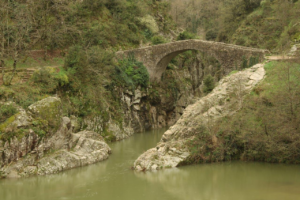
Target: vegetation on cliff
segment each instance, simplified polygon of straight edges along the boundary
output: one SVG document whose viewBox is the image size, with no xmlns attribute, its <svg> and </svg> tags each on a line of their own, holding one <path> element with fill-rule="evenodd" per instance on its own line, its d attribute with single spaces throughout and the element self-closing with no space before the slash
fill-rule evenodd
<svg viewBox="0 0 300 200">
<path fill-rule="evenodd" d="M 113 59 L 115 51 L 139 46 L 146 43 L 166 41 L 165 36 L 174 25 L 168 13 L 169 4 L 165 2 L 148 0 L 143 1 L 133 0 L 116 0 L 110 1 L 104 0 L 64 1 L 43 1 L 39 0 L 27 1 L 1 1 L 0 6 L 0 67 L 2 74 L 0 84 L 0 101 L 13 101 L 25 108 L 37 101 L 52 95 L 58 95 L 62 99 L 64 115 L 69 116 L 74 115 L 81 120 L 86 117 L 92 118 L 96 116 L 101 116 L 101 123 L 105 123 L 112 119 L 122 122 L 121 105 L 116 87 L 124 87 L 133 90 L 139 86 L 147 87 L 149 83 L 148 73 L 142 63 L 136 61 L 132 58 L 126 58 L 118 62 Z M 18 67 L 32 67 L 32 62 L 43 68 L 38 69 L 34 66 L 35 70 L 32 77 L 24 84 L 21 76 Z M 65 60 L 64 64 L 60 60 Z M 105 129 L 103 134 L 107 133 Z"/>
<path fill-rule="evenodd" d="M 300 113 L 300 67 L 299 63 L 287 62 L 270 62 L 265 65 L 266 77 L 263 82 L 256 87 L 244 100 L 243 106 L 238 112 L 233 115 L 222 118 L 216 123 L 209 130 L 204 127 L 199 127 L 197 139 L 191 141 L 190 146 L 192 154 L 190 162 L 212 162 L 228 160 L 237 160 L 276 162 L 285 163 L 300 163 L 300 139 L 299 135 Z"/>
</svg>

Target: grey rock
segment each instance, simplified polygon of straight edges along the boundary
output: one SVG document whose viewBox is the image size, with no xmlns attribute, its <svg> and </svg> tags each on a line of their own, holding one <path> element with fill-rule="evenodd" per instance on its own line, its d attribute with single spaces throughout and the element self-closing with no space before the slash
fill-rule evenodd
<svg viewBox="0 0 300 200">
<path fill-rule="evenodd" d="M 111 151 L 111 150 L 102 137 L 97 133 L 89 131 L 84 131 L 74 134 L 72 131 L 76 125 L 72 124 L 72 120 L 67 117 L 61 117 L 61 106 L 60 99 L 56 97 L 50 97 L 31 105 L 28 113 L 24 110 L 22 116 L 26 116 L 29 120 L 32 115 L 32 120 L 44 120 L 57 127 L 55 132 L 48 133 L 42 138 L 31 129 L 21 138 L 13 137 L 8 141 L 4 142 L 0 140 L 0 177 L 14 178 L 31 176 L 36 174 L 41 175 L 55 173 L 60 171 L 93 163 L 107 159 Z M 21 127 L 25 126 L 23 122 L 27 120 L 12 121 L 11 124 L 23 124 L 19 126 Z M 30 127 L 31 123 L 25 125 Z"/>
<path fill-rule="evenodd" d="M 183 114 L 174 126 L 170 127 L 163 135 L 160 141 L 155 148 L 150 149 L 141 155 L 134 163 L 135 170 L 140 171 L 174 167 L 178 166 L 178 165 L 189 157 L 190 153 L 188 146 L 188 142 L 193 139 L 195 130 L 198 126 L 209 126 L 216 122 L 219 118 L 234 114 L 236 112 L 242 107 L 242 102 L 245 96 L 250 93 L 253 88 L 264 78 L 265 75 L 264 64 L 258 64 L 253 67 L 226 77 L 221 80 L 218 85 L 213 91 L 204 97 L 199 99 L 194 104 L 190 105 L 184 110 Z M 226 100 L 231 97 L 230 101 Z M 236 99 L 232 97 L 236 95 Z"/>
<path fill-rule="evenodd" d="M 48 125 L 48 126 L 52 128 L 54 133 L 57 130 L 61 123 L 62 115 L 62 109 L 61 100 L 57 97 L 48 97 L 29 106 L 28 109 L 34 119 L 47 121 Z"/>
</svg>

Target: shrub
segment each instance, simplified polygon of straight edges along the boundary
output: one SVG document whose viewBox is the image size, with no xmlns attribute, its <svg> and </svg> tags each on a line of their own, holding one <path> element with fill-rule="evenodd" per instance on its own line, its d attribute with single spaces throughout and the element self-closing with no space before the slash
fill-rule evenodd
<svg viewBox="0 0 300 200">
<path fill-rule="evenodd" d="M 148 29 L 153 33 L 157 33 L 159 30 L 159 28 L 154 18 L 150 15 L 146 15 L 145 17 L 139 18 L 140 23 Z"/>
<path fill-rule="evenodd" d="M 197 37 L 195 35 L 189 32 L 185 31 L 181 33 L 180 33 L 177 38 L 177 40 L 185 40 L 190 39 L 194 39 Z"/>
<path fill-rule="evenodd" d="M 242 59 L 241 67 L 242 69 L 249 68 L 253 66 L 258 63 L 259 63 L 259 57 L 252 57 L 252 55 L 249 59 L 249 63 L 245 56 L 243 56 Z"/>
<path fill-rule="evenodd" d="M 85 0 L 81 2 L 83 3 L 82 4 L 83 8 L 86 8 L 92 11 L 94 11 L 101 10 L 104 6 L 106 2 L 106 0 Z"/>
<path fill-rule="evenodd" d="M 259 62 L 259 58 L 257 57 L 250 57 L 249 62 L 249 66 L 247 67 L 251 67 L 255 65 Z"/>
<path fill-rule="evenodd" d="M 161 44 L 166 42 L 164 38 L 161 36 L 153 36 L 151 39 L 152 44 L 154 45 Z"/>
<path fill-rule="evenodd" d="M 128 58 L 121 60 L 119 60 L 119 62 L 115 69 L 116 69 L 115 77 L 113 77 L 114 80 L 117 84 L 126 86 L 130 88 L 130 89 L 134 89 L 139 85 L 144 88 L 148 87 L 149 81 L 149 74 L 146 68 L 143 64 L 143 63 L 138 61 L 133 57 L 135 56 L 129 56 Z"/>
<path fill-rule="evenodd" d="M 81 67 L 81 64 L 83 64 L 83 60 L 85 60 L 87 59 L 84 59 L 83 50 L 81 46 L 77 45 L 70 47 L 68 54 L 65 60 L 64 68 L 67 69 L 69 68 L 77 70 L 77 69 Z"/>
<path fill-rule="evenodd" d="M 0 103 L 0 123 L 4 122 L 5 120 L 9 118 L 13 115 L 17 113 L 17 109 L 11 104 L 3 104 L 1 105 Z"/>
<path fill-rule="evenodd" d="M 207 93 L 211 92 L 214 88 L 215 87 L 214 82 L 214 78 L 210 75 L 209 75 L 205 77 L 203 83 L 204 81 L 204 92 Z"/>
<path fill-rule="evenodd" d="M 241 68 L 244 69 L 248 67 L 248 61 L 244 55 L 242 58 Z"/>
<path fill-rule="evenodd" d="M 32 79 L 34 83 L 39 84 L 39 85 L 44 93 L 53 92 L 54 92 L 58 85 L 58 83 L 55 79 L 53 75 L 50 71 L 44 68 L 41 69 L 36 71 L 35 71 L 32 77 L 30 78 Z"/>
<path fill-rule="evenodd" d="M 31 79 L 34 83 L 39 84 L 40 87 L 42 92 L 47 93 L 51 93 L 55 92 L 58 88 L 65 85 L 69 83 L 69 80 L 66 71 L 62 68 L 42 68 L 42 69 L 35 71 Z"/>
<path fill-rule="evenodd" d="M 206 36 L 206 40 L 210 40 L 214 41 L 217 37 L 218 33 L 216 30 L 211 30 L 207 31 L 205 38 Z"/>
</svg>

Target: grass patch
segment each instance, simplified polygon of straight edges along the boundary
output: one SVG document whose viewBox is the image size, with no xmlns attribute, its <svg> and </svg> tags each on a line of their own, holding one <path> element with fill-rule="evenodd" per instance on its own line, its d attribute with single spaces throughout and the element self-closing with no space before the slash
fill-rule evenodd
<svg viewBox="0 0 300 200">
<path fill-rule="evenodd" d="M 238 70 L 234 70 L 230 72 L 229 75 L 229 76 L 234 74 L 238 72 Z"/>
<path fill-rule="evenodd" d="M 0 104 L 0 123 L 4 122 L 4 121 L 12 116 L 18 112 L 15 106 L 11 104 Z"/>
</svg>

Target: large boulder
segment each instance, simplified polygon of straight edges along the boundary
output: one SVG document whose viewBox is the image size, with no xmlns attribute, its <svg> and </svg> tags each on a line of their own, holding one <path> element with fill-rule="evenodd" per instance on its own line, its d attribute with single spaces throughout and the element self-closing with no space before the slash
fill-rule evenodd
<svg viewBox="0 0 300 200">
<path fill-rule="evenodd" d="M 98 134 L 94 132 L 88 131 L 83 131 L 72 135 L 72 142 L 73 140 L 72 150 L 68 151 L 69 150 L 59 150 L 50 155 L 43 158 L 38 161 L 37 166 L 37 174 L 40 175 L 51 174 L 59 172 L 65 170 L 77 167 L 83 166 L 101 161 L 107 159 L 111 151 L 110 147 L 106 144 L 103 138 Z"/>
<path fill-rule="evenodd" d="M 11 143 L 0 144 L 0 154 L 4 155 L 5 159 L 0 160 L 0 177 L 12 178 L 27 177 L 33 175 L 43 175 L 56 173 L 73 168 L 87 165 L 107 159 L 111 151 L 110 147 L 105 142 L 102 136 L 94 132 L 88 131 L 84 131 L 74 134 L 72 134 L 68 141 L 65 141 L 65 147 L 67 148 L 62 147 L 58 149 L 53 144 L 53 142 L 57 136 L 55 134 L 46 140 L 37 141 L 37 136 L 33 134 L 32 136 L 23 138 L 22 141 L 18 141 L 15 136 L 10 142 Z M 24 155 L 19 156 L 13 163 L 6 159 L 11 159 L 16 154 L 18 154 L 24 150 Z M 45 148 L 50 145 L 52 148 Z M 32 141 L 36 141 L 33 144 Z"/>
<path fill-rule="evenodd" d="M 61 123 L 62 117 L 62 106 L 60 98 L 56 97 L 48 97 L 29 106 L 28 109 L 30 113 L 34 119 L 40 121 L 50 127 L 50 129 L 54 132 L 58 129 Z"/>
</svg>

